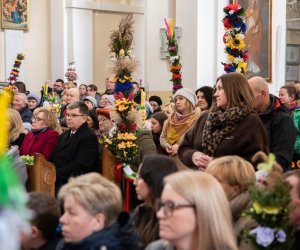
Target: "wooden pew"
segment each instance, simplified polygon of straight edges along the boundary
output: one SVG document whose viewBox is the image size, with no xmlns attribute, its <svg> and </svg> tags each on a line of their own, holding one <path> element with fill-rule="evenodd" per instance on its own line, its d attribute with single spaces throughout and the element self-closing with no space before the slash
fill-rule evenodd
<svg viewBox="0 0 300 250">
<path fill-rule="evenodd" d="M 103 147 L 102 150 L 102 166 L 101 173 L 104 177 L 113 182 L 119 185 L 119 184 L 116 179 L 116 167 L 118 162 L 117 161 L 116 157 L 107 149 Z"/>
<path fill-rule="evenodd" d="M 55 197 L 55 189 L 56 173 L 56 169 L 54 164 L 50 162 L 47 161 L 43 155 L 39 153 L 35 153 L 34 158 L 34 165 L 26 165 L 27 169 L 28 178 L 26 186 L 27 186 L 27 191 L 30 192 L 35 191 L 42 192 L 46 192 L 50 194 L 54 197 Z"/>
</svg>

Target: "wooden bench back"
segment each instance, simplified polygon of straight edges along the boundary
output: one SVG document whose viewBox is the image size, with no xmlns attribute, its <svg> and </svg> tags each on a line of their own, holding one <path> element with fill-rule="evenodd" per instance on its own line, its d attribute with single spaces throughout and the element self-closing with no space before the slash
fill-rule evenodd
<svg viewBox="0 0 300 250">
<path fill-rule="evenodd" d="M 26 165 L 27 169 L 28 176 L 27 185 L 27 191 L 30 192 L 35 191 L 42 192 L 46 192 L 50 194 L 54 197 L 55 197 L 55 189 L 56 173 L 56 169 L 54 164 L 50 162 L 47 161 L 43 155 L 39 153 L 35 153 L 34 158 L 34 165 Z"/>
</svg>

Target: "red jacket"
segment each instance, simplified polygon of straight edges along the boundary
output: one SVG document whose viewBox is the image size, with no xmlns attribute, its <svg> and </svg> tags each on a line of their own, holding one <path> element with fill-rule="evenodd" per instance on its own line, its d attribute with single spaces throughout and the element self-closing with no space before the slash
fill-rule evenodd
<svg viewBox="0 0 300 250">
<path fill-rule="evenodd" d="M 56 131 L 49 129 L 45 131 L 37 134 L 33 134 L 32 132 L 27 133 L 20 149 L 20 155 L 29 155 L 31 156 L 35 154 L 33 153 L 39 153 L 43 154 L 46 159 L 48 160 L 52 154 L 56 145 L 59 134 Z"/>
</svg>

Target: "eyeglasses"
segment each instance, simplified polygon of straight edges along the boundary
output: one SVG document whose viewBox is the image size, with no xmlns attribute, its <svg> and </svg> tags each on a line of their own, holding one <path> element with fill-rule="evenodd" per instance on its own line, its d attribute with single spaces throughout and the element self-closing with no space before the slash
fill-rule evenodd
<svg viewBox="0 0 300 250">
<path fill-rule="evenodd" d="M 37 117 L 33 117 L 32 116 L 31 121 L 35 123 L 35 122 L 44 121 L 45 123 L 45 120 L 41 118 Z"/>
<path fill-rule="evenodd" d="M 165 216 L 168 217 L 172 216 L 172 215 L 174 211 L 175 210 L 183 208 L 195 208 L 196 206 L 192 204 L 176 204 L 172 201 L 169 201 L 163 202 L 159 199 L 156 200 L 155 208 L 157 212 L 162 208 Z"/>
<path fill-rule="evenodd" d="M 80 116 L 84 116 L 86 115 L 78 114 L 68 114 L 67 113 L 66 118 L 72 118 L 72 119 Z"/>
</svg>

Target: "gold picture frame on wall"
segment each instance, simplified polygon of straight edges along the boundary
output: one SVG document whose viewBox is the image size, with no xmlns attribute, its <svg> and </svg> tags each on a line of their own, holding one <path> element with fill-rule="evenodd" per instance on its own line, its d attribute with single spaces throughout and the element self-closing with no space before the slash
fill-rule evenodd
<svg viewBox="0 0 300 250">
<path fill-rule="evenodd" d="M 29 0 L 1 0 L 1 25 L 2 29 L 12 29 L 23 30 L 27 31 L 29 28 Z"/>
<path fill-rule="evenodd" d="M 263 77 L 269 82 L 271 82 L 272 76 L 272 0 L 232 0 L 232 3 L 236 4 L 236 3 L 240 4 L 245 11 L 245 18 L 247 29 L 245 33 L 245 37 L 246 49 L 249 53 L 249 59 L 247 63 L 247 70 L 246 77 L 259 76 Z"/>
</svg>

